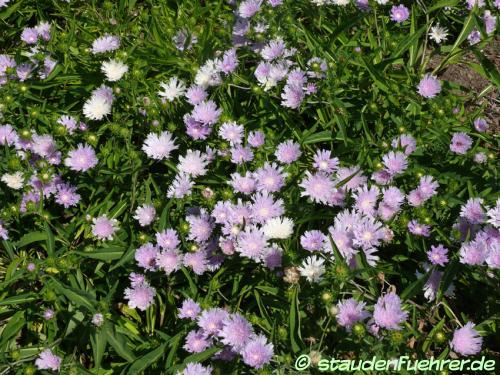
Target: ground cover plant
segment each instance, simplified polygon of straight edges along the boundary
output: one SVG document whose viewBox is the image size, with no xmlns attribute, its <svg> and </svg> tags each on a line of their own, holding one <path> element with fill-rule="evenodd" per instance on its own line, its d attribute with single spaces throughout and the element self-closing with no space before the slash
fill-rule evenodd
<svg viewBox="0 0 500 375">
<path fill-rule="evenodd" d="M 489 0 L 392 1 L 386 0 L 198 0 L 118 1 L 0 0 L 0 374 L 64 373 L 69 374 L 288 374 L 300 370 L 318 374 L 320 358 L 359 359 L 383 358 L 498 359 L 499 337 L 500 197 L 498 193 L 498 41 L 496 23 L 500 2 Z M 295 360 L 307 354 L 308 367 Z"/>
</svg>

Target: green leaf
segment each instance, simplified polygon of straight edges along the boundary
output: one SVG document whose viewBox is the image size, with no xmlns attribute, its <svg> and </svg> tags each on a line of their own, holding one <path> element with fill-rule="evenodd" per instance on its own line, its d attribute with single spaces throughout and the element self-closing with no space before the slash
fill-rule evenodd
<svg viewBox="0 0 500 375">
<path fill-rule="evenodd" d="M 431 274 L 433 269 L 431 268 L 427 273 L 419 278 L 414 282 L 405 288 L 399 297 L 403 300 L 411 299 L 413 296 L 422 291 L 422 288 L 429 278 Z"/>
<path fill-rule="evenodd" d="M 37 299 L 37 295 L 34 293 L 26 293 L 18 295 L 11 297 L 9 297 L 0 301 L 0 306 L 4 306 L 15 305 L 34 301 Z"/>
<path fill-rule="evenodd" d="M 69 287 L 64 286 L 55 279 L 51 278 L 54 287 L 57 291 L 65 296 L 70 302 L 75 304 L 86 308 L 93 313 L 95 311 L 95 307 L 94 307 L 97 302 L 94 297 L 87 293 L 86 292 Z"/>
<path fill-rule="evenodd" d="M 55 250 L 55 240 L 54 235 L 48 223 L 46 221 L 44 225 L 45 227 L 45 231 L 47 239 L 46 241 L 47 245 L 47 252 L 50 257 L 54 256 Z"/>
<path fill-rule="evenodd" d="M 100 329 L 95 329 L 97 330 L 90 335 L 90 340 L 93 352 L 94 368 L 99 370 L 104 353 L 106 349 L 107 343 L 107 331 Z"/>
<path fill-rule="evenodd" d="M 32 243 L 37 242 L 46 241 L 47 239 L 47 233 L 45 232 L 32 232 L 25 235 L 17 242 L 16 247 L 20 248 L 28 245 Z"/>
<path fill-rule="evenodd" d="M 89 258 L 101 260 L 108 261 L 119 259 L 122 257 L 125 251 L 122 247 L 115 246 L 117 247 L 102 248 L 92 252 L 75 252 L 78 254 Z"/>
<path fill-rule="evenodd" d="M 296 286 L 292 293 L 291 297 L 291 301 L 289 319 L 289 326 L 290 334 L 291 348 L 294 353 L 300 352 L 300 347 L 298 343 L 297 332 L 299 325 L 299 314 L 297 306 L 298 294 L 298 290 Z"/>
<path fill-rule="evenodd" d="M 446 7 L 453 7 L 457 5 L 459 1 L 460 0 L 440 0 L 434 5 L 427 9 L 427 13 L 430 13 L 436 10 Z"/>
<path fill-rule="evenodd" d="M 128 372 L 131 375 L 139 374 L 148 367 L 153 364 L 157 363 L 164 354 L 165 353 L 166 343 L 164 343 L 158 347 L 135 361 L 130 368 Z"/>
<path fill-rule="evenodd" d="M 113 325 L 108 321 L 102 328 L 106 333 L 107 340 L 116 352 L 120 356 L 130 362 L 134 362 L 136 358 L 132 351 L 128 348 L 127 344 L 127 340 L 126 340 L 124 335 L 115 331 Z"/>
</svg>

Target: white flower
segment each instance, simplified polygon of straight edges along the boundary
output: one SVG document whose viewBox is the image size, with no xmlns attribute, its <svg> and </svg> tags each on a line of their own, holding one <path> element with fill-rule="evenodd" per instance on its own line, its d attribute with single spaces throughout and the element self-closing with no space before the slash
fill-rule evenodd
<svg viewBox="0 0 500 375">
<path fill-rule="evenodd" d="M 492 225 L 497 228 L 500 228 L 500 200 L 499 198 L 496 202 L 496 206 L 487 211 L 487 213 L 486 213 L 488 217 L 487 223 Z"/>
<path fill-rule="evenodd" d="M 436 26 L 431 27 L 429 34 L 430 39 L 434 40 L 435 42 L 439 44 L 445 40 L 447 39 L 447 29 L 443 27 L 438 24 L 434 25 Z"/>
<path fill-rule="evenodd" d="M 21 189 L 23 186 L 24 181 L 23 177 L 22 172 L 16 172 L 12 174 L 5 174 L 1 177 L 1 181 L 3 181 L 9 188 L 17 190 Z"/>
<path fill-rule="evenodd" d="M 102 72 L 105 74 L 108 81 L 114 82 L 120 80 L 123 76 L 128 70 L 128 66 L 120 61 L 113 59 L 109 60 L 111 61 L 103 62 L 101 68 Z"/>
<path fill-rule="evenodd" d="M 95 95 L 88 99 L 85 103 L 83 107 L 83 112 L 85 116 L 89 119 L 94 120 L 100 120 L 111 113 L 112 104 L 102 96 Z"/>
<path fill-rule="evenodd" d="M 206 155 L 197 150 L 188 150 L 185 156 L 179 158 L 178 170 L 183 173 L 191 175 L 192 177 L 203 176 L 207 171 L 206 166 L 208 165 L 208 161 Z"/>
<path fill-rule="evenodd" d="M 273 239 L 284 239 L 289 238 L 293 234 L 293 230 L 294 222 L 290 219 L 286 217 L 281 218 L 279 217 L 269 219 L 263 226 L 262 229 L 264 233 L 268 238 Z"/>
<path fill-rule="evenodd" d="M 156 215 L 156 211 L 153 205 L 145 205 L 137 207 L 137 208 L 135 212 L 134 219 L 138 220 L 139 224 L 144 227 L 150 224 L 154 221 Z"/>
<path fill-rule="evenodd" d="M 171 133 L 167 131 L 164 131 L 158 135 L 159 134 L 154 133 L 149 133 L 141 149 L 151 158 L 157 160 L 168 159 L 172 151 L 178 148 L 178 146 L 174 144 L 175 138 L 173 138 Z"/>
<path fill-rule="evenodd" d="M 377 3 L 381 5 L 384 5 L 388 3 L 390 1 L 388 0 L 376 0 Z"/>
<path fill-rule="evenodd" d="M 350 2 L 350 0 L 333 0 L 333 3 L 336 5 L 341 6 L 345 6 L 349 4 Z"/>
<path fill-rule="evenodd" d="M 203 66 L 199 69 L 195 77 L 195 82 L 196 84 L 205 88 L 209 86 L 215 86 L 220 84 L 221 80 L 219 72 L 219 60 L 207 60 Z"/>
<path fill-rule="evenodd" d="M 168 83 L 162 82 L 159 86 L 164 90 L 158 92 L 159 96 L 164 97 L 168 101 L 172 102 L 177 98 L 183 96 L 186 90 L 186 87 L 183 81 L 174 76 L 170 80 Z"/>
<path fill-rule="evenodd" d="M 297 268 L 302 276 L 306 277 L 309 282 L 319 282 L 322 278 L 322 277 L 325 272 L 324 259 L 316 256 L 310 256 L 305 259 L 301 267 Z"/>
</svg>

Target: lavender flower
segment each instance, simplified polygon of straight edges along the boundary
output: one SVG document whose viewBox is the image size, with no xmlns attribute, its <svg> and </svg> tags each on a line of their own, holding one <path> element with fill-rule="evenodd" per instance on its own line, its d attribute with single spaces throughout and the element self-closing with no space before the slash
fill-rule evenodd
<svg viewBox="0 0 500 375">
<path fill-rule="evenodd" d="M 399 23 L 401 23 L 405 21 L 409 18 L 410 14 L 409 9 L 403 5 L 399 5 L 397 6 L 393 6 L 391 9 L 391 13 L 390 17 L 392 21 Z"/>
<path fill-rule="evenodd" d="M 189 298 L 189 299 L 184 300 L 184 301 L 178 313 L 178 317 L 182 319 L 187 319 L 196 320 L 201 311 L 201 309 L 198 303 L 197 303 L 193 300 Z"/>
<path fill-rule="evenodd" d="M 455 153 L 460 154 L 465 154 L 471 146 L 472 144 L 472 139 L 467 134 L 460 132 L 458 133 L 454 133 L 452 139 L 450 146 L 450 150 Z"/>
<path fill-rule="evenodd" d="M 365 319 L 371 315 L 368 312 L 364 310 L 365 304 L 364 302 L 357 302 L 355 299 L 351 298 L 350 299 L 344 300 L 338 302 L 337 307 L 339 311 L 336 317 L 338 324 L 350 330 L 354 324 Z"/>
<path fill-rule="evenodd" d="M 244 317 L 239 314 L 232 314 L 223 321 L 223 325 L 221 331 L 220 329 L 219 335 L 221 338 L 221 342 L 225 344 L 230 346 L 234 351 L 238 352 L 243 349 L 247 342 L 249 341 L 253 334 L 253 329 L 251 325 Z"/>
<path fill-rule="evenodd" d="M 430 262 L 435 265 L 445 266 L 445 265 L 449 260 L 447 254 L 448 254 L 448 250 L 441 244 L 437 246 L 431 246 L 431 250 L 427 251 L 427 256 Z"/>
<path fill-rule="evenodd" d="M 252 340 L 248 342 L 242 350 L 241 353 L 244 363 L 254 368 L 259 369 L 270 362 L 274 354 L 274 349 L 273 344 L 267 342 L 266 336 L 261 335 L 256 335 Z"/>
<path fill-rule="evenodd" d="M 433 76 L 429 74 L 426 74 L 422 79 L 419 84 L 418 87 L 418 93 L 425 98 L 434 98 L 441 90 L 441 85 L 439 81 Z"/>
<path fill-rule="evenodd" d="M 137 207 L 137 208 L 135 212 L 134 218 L 138 221 L 141 226 L 147 226 L 151 224 L 155 219 L 156 215 L 156 211 L 153 205 L 145 205 Z"/>
<path fill-rule="evenodd" d="M 115 36 L 107 34 L 106 35 L 95 40 L 94 41 L 92 45 L 92 53 L 95 54 L 103 53 L 116 50 L 120 47 L 120 39 L 116 36 Z"/>
<path fill-rule="evenodd" d="M 97 238 L 101 240 L 112 240 L 115 232 L 119 229 L 117 225 L 118 221 L 115 219 L 108 219 L 106 215 L 101 216 L 93 219 L 92 230 L 92 234 Z"/>
<path fill-rule="evenodd" d="M 211 346 L 211 344 L 206 335 L 201 331 L 196 331 L 192 330 L 194 331 L 190 331 L 186 337 L 186 341 L 183 347 L 185 350 L 191 353 L 199 353 L 205 350 Z"/>
<path fill-rule="evenodd" d="M 80 172 L 84 172 L 96 166 L 98 162 L 96 155 L 92 147 L 88 145 L 79 144 L 77 148 L 73 150 L 68 153 L 68 157 L 65 159 L 64 164 L 72 170 Z"/>
<path fill-rule="evenodd" d="M 128 299 L 128 306 L 131 308 L 137 308 L 142 311 L 144 311 L 151 305 L 156 294 L 156 290 L 147 283 L 144 282 L 125 289 L 125 299 Z"/>
<path fill-rule="evenodd" d="M 451 340 L 450 345 L 451 349 L 460 354 L 464 356 L 474 355 L 480 352 L 483 340 L 475 328 L 475 324 L 471 322 L 467 322 L 462 328 L 455 330 L 452 341 Z"/>
<path fill-rule="evenodd" d="M 374 309 L 373 317 L 375 322 L 379 327 L 384 328 L 391 330 L 400 330 L 401 328 L 400 324 L 404 322 L 407 318 L 408 312 L 403 311 L 401 307 L 401 300 L 396 294 L 391 292 L 383 296 L 379 297 Z"/>
<path fill-rule="evenodd" d="M 50 349 L 46 349 L 41 352 L 39 356 L 35 362 L 35 366 L 40 370 L 46 370 L 59 371 L 62 360 L 61 358 L 53 354 L 53 353 Z"/>
</svg>

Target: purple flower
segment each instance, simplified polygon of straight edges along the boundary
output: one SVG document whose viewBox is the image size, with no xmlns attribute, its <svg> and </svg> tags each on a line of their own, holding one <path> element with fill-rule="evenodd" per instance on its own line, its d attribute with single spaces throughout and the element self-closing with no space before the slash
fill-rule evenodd
<svg viewBox="0 0 500 375">
<path fill-rule="evenodd" d="M 245 345 L 249 340 L 253 334 L 253 329 L 251 325 L 244 317 L 239 314 L 232 314 L 223 321 L 223 326 L 218 335 L 220 336 L 221 342 L 227 345 L 231 346 L 234 351 L 239 352 Z"/>
<path fill-rule="evenodd" d="M 275 155 L 279 162 L 287 164 L 291 164 L 299 158 L 301 154 L 300 145 L 296 143 L 291 140 L 286 140 L 288 141 L 283 142 L 278 145 L 276 150 Z"/>
<path fill-rule="evenodd" d="M 37 32 L 39 37 L 46 41 L 49 41 L 51 37 L 50 30 L 50 23 L 46 22 L 40 22 L 35 28 Z"/>
<path fill-rule="evenodd" d="M 181 173 L 176 175 L 174 180 L 168 189 L 167 193 L 167 197 L 172 198 L 182 198 L 187 195 L 191 194 L 191 190 L 194 184 L 189 175 L 184 173 Z"/>
<path fill-rule="evenodd" d="M 44 319 L 46 320 L 50 320 L 55 317 L 55 312 L 51 309 L 46 309 L 43 314 Z"/>
<path fill-rule="evenodd" d="M 260 53 L 263 59 L 267 61 L 271 61 L 277 59 L 281 57 L 285 54 L 286 50 L 286 47 L 283 40 L 281 39 L 274 39 L 276 40 L 271 40 L 267 45 L 263 47 Z"/>
<path fill-rule="evenodd" d="M 183 255 L 176 250 L 165 250 L 156 254 L 155 263 L 161 269 L 168 275 L 180 269 L 183 262 Z"/>
<path fill-rule="evenodd" d="M 252 198 L 253 202 L 251 206 L 251 217 L 254 222 L 259 223 L 263 223 L 269 219 L 279 216 L 283 215 L 285 211 L 283 205 L 283 200 L 279 199 L 275 201 L 273 197 L 266 193 L 256 193 Z"/>
<path fill-rule="evenodd" d="M 237 192 L 245 194 L 250 194 L 255 191 L 256 186 L 256 182 L 253 177 L 252 173 L 247 171 L 245 175 L 243 176 L 236 172 L 231 175 L 231 181 L 227 182 L 233 187 L 233 189 Z"/>
<path fill-rule="evenodd" d="M 0 145 L 13 145 L 18 140 L 18 136 L 15 130 L 10 124 L 5 124 L 7 125 L 0 125 Z"/>
<path fill-rule="evenodd" d="M 474 120 L 474 125 L 475 129 L 479 132 L 484 132 L 488 129 L 488 125 L 487 121 L 483 118 L 478 118 Z"/>
<path fill-rule="evenodd" d="M 65 159 L 64 164 L 72 170 L 82 172 L 84 172 L 96 166 L 98 162 L 96 155 L 92 147 L 88 145 L 79 144 L 77 149 L 72 150 L 68 153 L 68 157 Z"/>
<path fill-rule="evenodd" d="M 263 133 L 259 131 L 254 131 L 256 132 L 250 132 L 247 138 L 248 143 L 251 146 L 255 148 L 259 148 L 263 145 L 265 141 L 265 137 Z"/>
<path fill-rule="evenodd" d="M 341 184 L 345 189 L 352 190 L 367 183 L 367 179 L 366 176 L 364 176 L 360 167 L 358 166 L 352 166 L 354 167 L 343 168 L 339 168 L 337 172 L 337 177 L 336 184 Z"/>
<path fill-rule="evenodd" d="M 435 265 L 445 266 L 445 265 L 449 260 L 447 255 L 448 253 L 448 249 L 443 246 L 441 244 L 437 246 L 431 246 L 431 250 L 427 251 L 427 256 L 430 262 Z"/>
<path fill-rule="evenodd" d="M 207 97 L 208 95 L 204 88 L 200 86 L 192 86 L 186 91 L 185 95 L 189 103 L 193 105 L 193 106 L 199 104 L 204 101 Z"/>
<path fill-rule="evenodd" d="M 416 140 L 411 135 L 407 134 L 402 134 L 402 135 L 393 139 L 391 143 L 392 147 L 397 148 L 402 148 L 407 156 L 414 152 L 416 148 Z"/>
<path fill-rule="evenodd" d="M 486 154 L 482 152 L 479 152 L 475 154 L 473 159 L 475 163 L 481 164 L 486 163 L 487 159 L 487 155 Z"/>
<path fill-rule="evenodd" d="M 197 319 L 198 325 L 207 335 L 211 335 L 215 336 L 219 335 L 219 331 L 223 328 L 223 324 L 224 320 L 228 318 L 229 315 L 227 311 L 220 308 L 210 308 L 212 309 L 205 310 L 199 315 Z"/>
<path fill-rule="evenodd" d="M 417 220 L 413 220 L 408 223 L 408 229 L 412 234 L 425 237 L 429 237 L 430 233 L 430 226 L 424 224 L 420 224 Z"/>
<path fill-rule="evenodd" d="M 424 199 L 428 199 L 433 196 L 437 194 L 436 190 L 439 186 L 438 182 L 435 181 L 432 176 L 430 176 L 426 175 L 426 176 L 421 177 L 418 188 L 419 192 L 424 198 Z"/>
<path fill-rule="evenodd" d="M 21 40 L 28 44 L 36 44 L 38 40 L 38 33 L 36 29 L 35 28 L 25 27 L 21 35 Z"/>
<path fill-rule="evenodd" d="M 19 80 L 19 81 L 23 82 L 29 78 L 34 68 L 34 66 L 30 64 L 22 64 L 16 67 L 16 74 Z"/>
<path fill-rule="evenodd" d="M 104 316 L 100 313 L 97 313 L 92 316 L 91 322 L 94 326 L 99 327 L 103 324 L 104 320 Z"/>
<path fill-rule="evenodd" d="M 238 8 L 238 13 L 240 17 L 245 18 L 250 18 L 258 12 L 259 12 L 262 2 L 262 0 L 246 0 L 242 2 L 241 2 Z"/>
<path fill-rule="evenodd" d="M 137 308 L 144 312 L 153 302 L 154 298 L 156 294 L 156 290 L 147 283 L 145 282 L 135 285 L 131 288 L 125 288 L 125 299 L 128 299 L 128 306 L 131 308 Z"/>
<path fill-rule="evenodd" d="M 254 176 L 257 182 L 257 189 L 262 192 L 269 192 L 271 193 L 279 191 L 284 185 L 285 179 L 287 175 L 282 168 L 278 166 L 274 163 L 268 163 L 266 162 L 263 167 L 256 170 Z"/>
<path fill-rule="evenodd" d="M 318 149 L 315 154 L 313 158 L 314 162 L 313 167 L 323 172 L 327 173 L 331 173 L 337 169 L 339 165 L 339 159 L 335 157 L 331 158 L 331 151 L 326 150 Z"/>
<path fill-rule="evenodd" d="M 185 368 L 182 372 L 179 372 L 175 375 L 211 375 L 212 373 L 212 367 L 210 366 L 205 367 L 198 363 L 192 362 L 193 363 L 188 363 Z"/>
<path fill-rule="evenodd" d="M 248 342 L 242 350 L 241 353 L 244 363 L 254 368 L 259 369 L 270 362 L 274 354 L 274 348 L 272 344 L 268 343 L 266 337 L 262 335 L 256 335 L 252 340 Z"/>
<path fill-rule="evenodd" d="M 222 112 L 222 110 L 217 108 L 216 104 L 211 100 L 210 100 L 197 104 L 194 108 L 192 112 L 192 116 L 194 120 L 202 124 L 207 125 L 212 125 L 216 123 L 218 119 Z"/>
<path fill-rule="evenodd" d="M 236 48 L 235 50 L 234 48 L 229 50 L 224 53 L 221 61 L 218 66 L 221 71 L 227 74 L 231 73 L 237 68 L 238 64 L 238 59 L 236 53 Z"/>
<path fill-rule="evenodd" d="M 373 186 L 369 188 L 366 184 L 364 186 L 357 188 L 357 191 L 353 195 L 356 201 L 355 204 L 355 208 L 362 213 L 369 216 L 373 216 L 375 209 L 375 205 L 378 199 L 379 192 L 379 188 L 377 186 Z"/>
<path fill-rule="evenodd" d="M 189 299 L 184 300 L 182 305 L 178 313 L 178 317 L 182 319 L 187 319 L 196 320 L 197 316 L 201 313 L 201 309 L 198 303 L 197 303 L 193 300 L 189 298 Z"/>
<path fill-rule="evenodd" d="M 393 176 L 401 173 L 407 168 L 408 164 L 405 153 L 391 151 L 383 157 L 382 160 L 386 170 Z"/>
<path fill-rule="evenodd" d="M 408 8 L 403 5 L 398 5 L 400 6 L 393 6 L 391 9 L 391 13 L 390 17 L 392 21 L 399 23 L 403 22 L 409 18 L 410 13 Z"/>
<path fill-rule="evenodd" d="M 203 251 L 196 251 L 198 252 L 184 254 L 183 262 L 184 266 L 191 268 L 195 274 L 200 275 L 206 271 L 208 267 L 208 261 L 206 255 Z"/>
<path fill-rule="evenodd" d="M 466 204 L 461 207 L 460 217 L 464 218 L 471 224 L 479 224 L 483 223 L 486 219 L 485 211 L 482 209 L 483 199 L 479 198 L 470 198 L 466 203 Z"/>
<path fill-rule="evenodd" d="M 94 41 L 92 45 L 92 53 L 94 54 L 103 53 L 116 50 L 120 47 L 120 39 L 116 36 L 106 34 L 106 35 L 95 40 Z"/>
<path fill-rule="evenodd" d="M 101 216 L 93 219 L 92 230 L 92 234 L 97 238 L 101 240 L 112 240 L 115 232 L 119 229 L 117 225 L 118 221 L 115 219 L 108 219 L 106 215 Z"/>
<path fill-rule="evenodd" d="M 470 10 L 476 5 L 480 8 L 485 6 L 485 1 L 483 0 L 466 0 L 467 4 L 467 8 Z"/>
<path fill-rule="evenodd" d="M 198 331 L 192 330 L 194 331 L 190 331 L 186 337 L 186 341 L 183 347 L 185 350 L 191 353 L 199 353 L 205 350 L 211 346 L 211 344 L 206 335 L 202 331 Z"/>
<path fill-rule="evenodd" d="M 71 134 L 76 130 L 77 126 L 77 121 L 74 117 L 70 116 L 62 115 L 57 121 L 57 123 L 65 127 L 69 134 Z"/>
<path fill-rule="evenodd" d="M 65 183 L 57 184 L 57 192 L 55 197 L 55 201 L 59 204 L 63 205 L 66 208 L 77 205 L 80 200 L 81 196 L 76 191 L 77 188 Z"/>
<path fill-rule="evenodd" d="M 425 98 L 433 98 L 440 93 L 441 89 L 441 85 L 440 81 L 430 74 L 426 74 L 421 80 L 418 85 L 418 93 Z"/>
<path fill-rule="evenodd" d="M 281 95 L 282 100 L 281 105 L 292 109 L 297 109 L 301 104 L 305 97 L 305 94 L 301 86 L 286 84 Z"/>
<path fill-rule="evenodd" d="M 139 223 L 142 227 L 147 226 L 151 224 L 155 219 L 156 215 L 156 211 L 153 205 L 143 205 L 138 207 L 137 206 L 134 217 Z"/>
<path fill-rule="evenodd" d="M 312 251 L 321 251 L 323 248 L 327 239 L 325 235 L 321 231 L 317 230 L 310 230 L 312 231 L 307 231 L 300 237 L 300 241 L 301 245 L 305 250 Z"/>
<path fill-rule="evenodd" d="M 308 171 L 306 171 L 306 176 L 299 185 L 304 191 L 301 192 L 301 196 L 306 196 L 311 198 L 314 202 L 319 203 L 328 204 L 335 189 L 335 185 L 334 182 L 328 174 L 320 172 L 312 174 Z"/>
<path fill-rule="evenodd" d="M 401 328 L 400 324 L 404 322 L 407 318 L 408 312 L 403 311 L 401 307 L 401 299 L 394 293 L 392 292 L 380 297 L 379 298 L 374 308 L 373 318 L 375 322 L 379 327 L 384 328 L 391 330 L 400 330 Z"/>
<path fill-rule="evenodd" d="M 354 324 L 365 319 L 371 315 L 368 312 L 364 310 L 365 304 L 364 302 L 357 302 L 354 298 L 350 298 L 350 299 L 339 301 L 337 305 L 339 311 L 336 317 L 338 324 L 350 330 Z"/>
<path fill-rule="evenodd" d="M 172 250 L 176 249 L 180 243 L 180 241 L 176 230 L 172 229 L 167 229 L 161 232 L 157 233 L 156 234 L 156 238 L 158 245 L 159 246 L 163 249 Z"/>
<path fill-rule="evenodd" d="M 237 145 L 241 144 L 244 132 L 244 127 L 234 122 L 226 122 L 221 125 L 218 133 L 221 138 L 229 142 L 233 145 Z"/>
<path fill-rule="evenodd" d="M 451 349 L 460 354 L 464 356 L 474 355 L 480 352 L 483 340 L 475 328 L 475 324 L 471 322 L 467 322 L 462 328 L 455 330 L 452 341 L 451 340 L 450 345 Z"/>
<path fill-rule="evenodd" d="M 146 243 L 137 249 L 135 253 L 135 259 L 138 265 L 143 268 L 150 271 L 154 271 L 157 267 L 156 262 L 156 257 L 158 253 L 158 249 L 154 245 L 150 243 Z"/>
<path fill-rule="evenodd" d="M 240 165 L 246 162 L 252 161 L 254 157 L 253 150 L 249 147 L 244 146 L 240 145 L 235 145 L 237 146 L 232 147 L 230 151 L 231 151 L 231 161 L 235 164 Z"/>
<path fill-rule="evenodd" d="M 254 226 L 252 227 L 246 227 L 244 231 L 239 234 L 238 239 L 237 246 L 236 250 L 243 256 L 250 258 L 256 261 L 259 261 L 264 251 L 267 246 L 267 240 L 265 234 L 259 229 Z"/>
<path fill-rule="evenodd" d="M 188 238 L 199 243 L 204 242 L 208 240 L 212 232 L 213 228 L 213 224 L 211 218 L 206 212 L 202 212 L 198 215 L 187 215 L 186 220 L 189 224 L 189 233 Z"/>
<path fill-rule="evenodd" d="M 459 133 L 454 133 L 452 139 L 450 146 L 450 150 L 455 153 L 464 155 L 472 145 L 472 139 L 466 134 L 462 132 L 457 132 Z"/>
<path fill-rule="evenodd" d="M 490 10 L 485 10 L 483 18 L 486 31 L 488 35 L 491 35 L 496 29 L 496 16 L 492 15 Z"/>
<path fill-rule="evenodd" d="M 475 265 L 482 265 L 487 257 L 487 244 L 479 239 L 480 240 L 476 240 L 462 244 L 460 251 L 460 261 L 462 264 Z"/>
<path fill-rule="evenodd" d="M 53 354 L 51 350 L 49 349 L 45 349 L 45 350 L 41 352 L 39 356 L 36 360 L 35 362 L 35 366 L 40 370 L 46 370 L 59 371 L 62 360 L 61 358 Z"/>
</svg>

